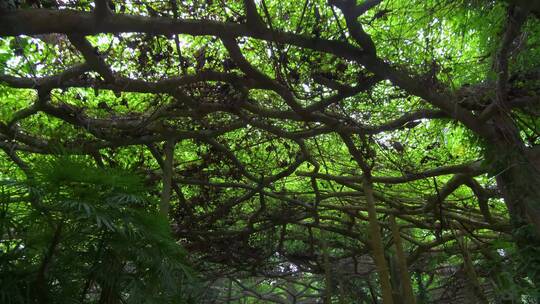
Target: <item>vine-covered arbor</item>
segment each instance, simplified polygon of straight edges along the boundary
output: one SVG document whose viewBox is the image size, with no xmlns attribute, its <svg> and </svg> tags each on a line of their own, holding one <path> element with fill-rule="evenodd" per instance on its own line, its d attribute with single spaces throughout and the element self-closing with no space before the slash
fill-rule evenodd
<svg viewBox="0 0 540 304">
<path fill-rule="evenodd" d="M 540 261 L 540 5 L 537 1 L 431 0 L 140 0 L 88 1 L 56 0 L 26 1 L 0 0 L 0 149 L 1 204 L 0 239 L 0 299 L 9 303 L 239 303 L 539 303 Z"/>
</svg>

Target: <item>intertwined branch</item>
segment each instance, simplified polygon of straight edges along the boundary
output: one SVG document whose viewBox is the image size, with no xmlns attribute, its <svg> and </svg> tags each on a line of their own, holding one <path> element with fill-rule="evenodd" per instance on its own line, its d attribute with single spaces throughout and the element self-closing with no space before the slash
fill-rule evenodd
<svg viewBox="0 0 540 304">
<path fill-rule="evenodd" d="M 163 180 L 162 209 L 172 217 L 177 235 L 189 250 L 200 255 L 204 260 L 223 264 L 261 275 L 269 275 L 269 271 L 257 267 L 276 255 L 314 273 L 324 273 L 322 251 L 288 252 L 282 243 L 296 239 L 312 249 L 324 246 L 316 237 L 298 233 L 317 229 L 340 237 L 328 246 L 345 251 L 343 258 L 361 256 L 370 251 L 362 222 L 375 221 L 386 231 L 392 230 L 385 217 L 395 215 L 401 227 L 401 236 L 415 248 L 408 257 L 411 266 L 423 255 L 452 241 L 465 233 L 481 242 L 470 250 L 482 250 L 482 244 L 511 231 L 505 214 L 489 209 L 488 200 L 502 197 L 500 191 L 487 188 L 476 179 L 489 170 L 478 161 L 436 167 L 426 170 L 414 169 L 397 176 L 378 171 L 374 137 L 414 127 L 427 121 L 450 119 L 460 123 L 489 144 L 501 144 L 500 132 L 492 123 L 494 118 L 507 124 L 500 115 L 539 102 L 534 95 L 508 98 L 508 49 L 527 15 L 523 11 L 507 29 L 496 64 L 499 77 L 494 89 L 499 97 L 490 104 L 477 101 L 489 99 L 481 89 L 468 96 L 396 66 L 378 55 L 377 45 L 358 19 L 383 1 L 330 1 L 329 6 L 340 11 L 346 24 L 347 38 L 336 40 L 279 30 L 269 24 L 259 13 L 261 9 L 253 1 L 244 0 L 245 22 L 233 22 L 119 14 L 110 10 L 107 1 L 96 1 L 94 11 L 29 9 L 0 12 L 0 36 L 64 34 L 79 62 L 52 75 L 38 76 L 2 74 L 0 80 L 7 88 L 35 90 L 37 94 L 28 107 L 15 110 L 10 120 L 0 123 L 0 146 L 14 163 L 27 173 L 30 167 L 25 160 L 27 155 L 64 153 L 90 155 L 100 165 L 111 164 L 110 151 L 135 147 L 149 152 L 159 166 L 142 156 L 139 169 L 152 185 Z M 130 39 L 127 33 L 142 33 L 154 36 L 175 37 L 179 35 L 214 37 L 213 42 L 233 68 L 205 68 L 201 59 L 195 71 L 174 76 L 139 78 L 119 72 L 107 54 L 94 47 L 88 37 L 105 33 Z M 305 99 L 286 79 L 246 54 L 245 38 L 265 42 L 276 55 L 286 47 L 319 54 L 357 66 L 356 78 L 345 83 L 323 74 L 305 75 L 323 88 L 325 93 Z M 352 98 L 366 98 L 377 86 L 390 84 L 406 94 L 422 100 L 422 106 L 382 122 L 364 120 L 342 106 Z M 63 100 L 60 92 L 75 89 L 111 90 L 117 97 L 130 92 L 152 97 L 158 102 L 145 110 L 122 112 L 101 104 L 107 115 L 96 115 L 92 109 Z M 72 126 L 80 136 L 67 136 L 59 141 L 42 135 L 25 122 L 42 114 Z M 290 151 L 288 161 L 264 163 L 255 168 L 245 155 L 246 151 L 266 148 L 268 142 L 276 142 Z M 325 161 L 332 158 L 332 150 L 321 151 L 320 142 L 344 148 L 346 155 L 355 161 L 352 172 L 337 172 Z M 191 143 L 204 148 L 195 164 L 180 164 L 173 152 L 184 143 Z M 477 204 L 466 208 L 448 199 L 461 186 L 469 187 Z M 406 231 L 410 228 L 426 230 L 438 237 L 435 241 L 419 241 Z M 414 184 L 428 188 L 422 192 L 405 195 L 387 189 Z M 251 237 L 268 238 L 268 244 L 252 244 Z M 296 180 L 305 189 L 281 187 Z M 447 234 L 456 224 L 463 228 L 465 232 Z M 264 297 L 244 287 L 251 296 Z M 267 160 L 275 152 L 267 148 Z"/>
</svg>

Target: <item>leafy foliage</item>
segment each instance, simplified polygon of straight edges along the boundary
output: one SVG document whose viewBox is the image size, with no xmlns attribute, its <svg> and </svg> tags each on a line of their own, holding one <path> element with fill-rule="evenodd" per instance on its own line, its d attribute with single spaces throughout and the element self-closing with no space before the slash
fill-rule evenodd
<svg viewBox="0 0 540 304">
<path fill-rule="evenodd" d="M 53 303 L 102 303 L 118 298 L 133 303 L 183 303 L 195 294 L 196 279 L 188 264 L 186 254 L 172 237 L 166 220 L 158 214 L 155 205 L 147 194 L 141 178 L 125 170 L 91 167 L 85 158 L 62 157 L 44 161 L 37 164 L 28 180 L 3 179 L 2 184 L 1 206 L 2 210 L 1 225 L 1 286 L 0 295 L 3 303 L 26 303 L 34 301 Z"/>
<path fill-rule="evenodd" d="M 540 9 L 534 0 L 304 0 L 300 1 L 252 0 L 33 1 L 0 6 L 0 135 L 2 190 L 1 268 L 2 301 L 21 302 L 174 303 L 178 302 L 219 303 L 341 303 L 414 302 L 406 297 L 409 280 L 418 303 L 533 303 L 539 299 L 540 171 Z M 400 252 L 394 227 L 403 244 Z"/>
</svg>

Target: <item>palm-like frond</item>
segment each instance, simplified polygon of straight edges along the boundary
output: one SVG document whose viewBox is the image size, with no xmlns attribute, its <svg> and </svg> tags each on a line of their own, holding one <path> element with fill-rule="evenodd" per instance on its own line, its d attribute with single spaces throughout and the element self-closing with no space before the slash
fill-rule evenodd
<svg viewBox="0 0 540 304">
<path fill-rule="evenodd" d="M 0 284 L 0 299 L 2 303 L 26 303 L 36 299 L 36 289 L 42 288 L 46 290 L 44 297 L 52 303 L 98 302 L 103 296 L 121 298 L 129 303 L 147 303 L 147 299 L 169 303 L 182 303 L 189 294 L 186 288 L 193 289 L 195 280 L 188 266 L 185 253 L 171 236 L 167 220 L 158 213 L 156 204 L 146 194 L 141 178 L 124 170 L 92 167 L 75 158 L 64 157 L 36 165 L 33 178 L 25 181 L 5 180 L 0 182 Z"/>
</svg>

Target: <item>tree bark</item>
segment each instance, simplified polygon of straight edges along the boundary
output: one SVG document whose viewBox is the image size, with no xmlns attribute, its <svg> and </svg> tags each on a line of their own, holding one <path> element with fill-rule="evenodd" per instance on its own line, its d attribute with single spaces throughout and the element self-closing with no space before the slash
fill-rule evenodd
<svg viewBox="0 0 540 304">
<path fill-rule="evenodd" d="M 465 240 L 462 236 L 457 239 L 462 255 L 464 266 L 465 273 L 467 277 L 468 283 L 467 288 L 470 292 L 471 300 L 474 298 L 474 303 L 489 304 L 489 302 L 486 297 L 483 291 L 475 269 L 468 251 L 467 245 Z"/>
<path fill-rule="evenodd" d="M 164 144 L 163 153 L 164 157 L 163 168 L 163 190 L 161 196 L 160 208 L 160 212 L 163 216 L 168 217 L 169 210 L 170 206 L 170 202 L 172 183 L 173 165 L 174 157 L 174 153 L 175 141 L 169 140 Z"/>
<path fill-rule="evenodd" d="M 44 256 L 38 271 L 37 277 L 34 283 L 35 290 L 34 292 L 37 303 L 49 303 L 50 300 L 49 297 L 48 283 L 47 276 L 50 268 L 61 237 L 62 229 L 63 225 L 60 221 L 56 226 L 54 234 L 48 249 Z"/>
<path fill-rule="evenodd" d="M 323 257 L 325 276 L 325 286 L 323 303 L 326 304 L 331 304 L 332 302 L 332 296 L 333 292 L 332 283 L 333 285 L 332 279 L 331 266 L 329 258 L 329 251 L 328 247 L 327 242 L 324 238 L 326 236 L 322 235 L 323 239 L 321 240 L 323 249 Z"/>
<path fill-rule="evenodd" d="M 409 271 L 408 273 L 408 268 L 405 254 L 403 250 L 402 242 L 399 230 L 399 227 L 396 222 L 395 216 L 391 215 L 390 218 L 390 222 L 392 229 L 392 233 L 395 247 L 396 251 L 396 255 L 399 269 L 400 279 L 402 286 L 403 300 L 405 304 L 415 304 L 416 302 L 413 291 Z"/>
<path fill-rule="evenodd" d="M 383 304 L 393 304 L 392 288 L 390 278 L 389 270 L 384 253 L 384 247 L 380 230 L 380 226 L 378 222 L 371 180 L 366 172 L 366 177 L 364 180 L 363 187 L 366 197 L 369 221 L 369 229 L 371 238 L 370 242 L 373 252 L 373 257 L 376 265 L 382 292 Z"/>
<path fill-rule="evenodd" d="M 522 149 L 512 149 L 503 151 L 504 161 L 494 164 L 497 183 L 502 192 L 504 200 L 508 209 L 514 229 L 520 229 L 527 225 L 532 225 L 537 238 L 540 237 L 540 171 L 535 167 L 533 162 L 527 157 Z"/>
<path fill-rule="evenodd" d="M 499 142 L 487 148 L 486 158 L 491 161 L 491 169 L 496 179 L 498 187 L 501 191 L 510 216 L 511 224 L 513 228 L 513 238 L 521 253 L 522 257 L 525 261 L 531 261 L 535 258 L 527 254 L 529 248 L 540 248 L 540 164 L 537 153 L 531 153 L 531 149 L 527 148 L 519 136 L 517 128 L 506 118 L 501 115 L 494 120 L 501 134 Z M 528 273 L 530 279 L 540 288 L 540 282 L 540 273 Z"/>
</svg>

